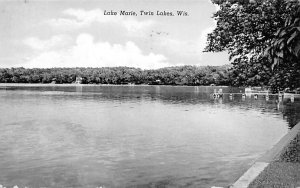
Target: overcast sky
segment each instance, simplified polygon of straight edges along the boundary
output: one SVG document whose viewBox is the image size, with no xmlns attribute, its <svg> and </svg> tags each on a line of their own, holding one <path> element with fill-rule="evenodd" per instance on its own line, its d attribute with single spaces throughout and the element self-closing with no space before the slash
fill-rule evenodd
<svg viewBox="0 0 300 188">
<path fill-rule="evenodd" d="M 211 17 L 217 8 L 208 0 L 107 0 L 0 0 L 0 67 L 24 67 L 29 68 L 36 67 L 40 68 L 59 67 L 92 67 L 125 66 L 148 69 L 180 65 L 222 65 L 228 63 L 228 55 L 224 53 L 202 53 L 206 40 L 206 36 L 214 27 L 214 21 Z M 119 16 L 120 10 L 129 11 L 135 11 L 138 16 Z M 157 11 L 173 12 L 174 16 L 156 16 Z M 153 16 L 140 15 L 141 10 L 154 12 Z M 104 11 L 112 11 L 117 12 L 118 16 L 104 15 Z M 186 11 L 189 16 L 176 16 L 177 11 Z"/>
</svg>

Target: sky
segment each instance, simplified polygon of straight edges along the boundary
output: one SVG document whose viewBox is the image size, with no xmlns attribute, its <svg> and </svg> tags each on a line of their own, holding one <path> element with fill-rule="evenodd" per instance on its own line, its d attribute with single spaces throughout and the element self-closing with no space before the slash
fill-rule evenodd
<svg viewBox="0 0 300 188">
<path fill-rule="evenodd" d="M 15 67 L 36 68 L 69 67 L 111 67 L 120 66 L 135 67 L 145 69 L 155 69 L 164 67 L 186 65 L 223 65 L 229 63 L 227 53 L 202 53 L 205 46 L 207 33 L 211 32 L 216 25 L 211 15 L 218 9 L 208 0 L 0 0 L 0 67 L 5 68 Z M 120 15 L 121 11 L 135 12 L 135 15 Z M 177 16 L 177 11 L 185 11 L 187 16 Z M 172 12 L 173 16 L 165 16 L 163 12 Z M 141 11 L 154 13 L 152 15 L 141 14 Z M 110 13 L 116 12 L 117 16 Z"/>
</svg>

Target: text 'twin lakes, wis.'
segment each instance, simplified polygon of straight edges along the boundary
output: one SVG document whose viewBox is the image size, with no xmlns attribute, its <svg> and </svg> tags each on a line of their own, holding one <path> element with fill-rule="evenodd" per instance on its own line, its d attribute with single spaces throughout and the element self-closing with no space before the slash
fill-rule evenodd
<svg viewBox="0 0 300 188">
<path fill-rule="evenodd" d="M 130 11 L 120 10 L 119 12 L 111 10 L 104 10 L 104 15 L 115 16 L 119 15 L 122 16 L 189 16 L 188 12 L 186 11 L 147 11 L 141 10 L 138 12 L 134 11 Z"/>
</svg>

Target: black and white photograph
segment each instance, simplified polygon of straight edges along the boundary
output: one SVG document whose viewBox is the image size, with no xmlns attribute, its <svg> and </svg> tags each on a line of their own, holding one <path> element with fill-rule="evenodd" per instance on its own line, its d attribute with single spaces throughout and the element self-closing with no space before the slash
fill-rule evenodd
<svg viewBox="0 0 300 188">
<path fill-rule="evenodd" d="M 0 0 L 0 188 L 300 188 L 300 0 Z"/>
</svg>

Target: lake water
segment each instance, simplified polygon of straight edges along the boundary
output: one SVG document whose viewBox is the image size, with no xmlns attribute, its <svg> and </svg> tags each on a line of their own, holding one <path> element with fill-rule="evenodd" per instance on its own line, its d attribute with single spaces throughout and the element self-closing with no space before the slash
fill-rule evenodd
<svg viewBox="0 0 300 188">
<path fill-rule="evenodd" d="M 256 101 L 252 96 L 243 98 L 241 94 L 234 94 L 232 99 L 226 93 L 222 98 L 214 99 L 211 95 L 212 87 L 135 86 L 52 86 L 4 86 L 0 87 L 0 184 L 7 186 L 17 185 L 21 187 L 84 187 L 88 188 L 105 187 L 198 187 L 225 186 L 232 183 L 247 170 L 255 160 L 275 144 L 299 119 L 299 100 L 292 103 L 288 100 L 279 102 L 277 95 L 271 96 L 268 100 L 261 94 Z M 243 90 L 236 88 L 223 88 L 223 91 L 238 93 Z"/>
</svg>

